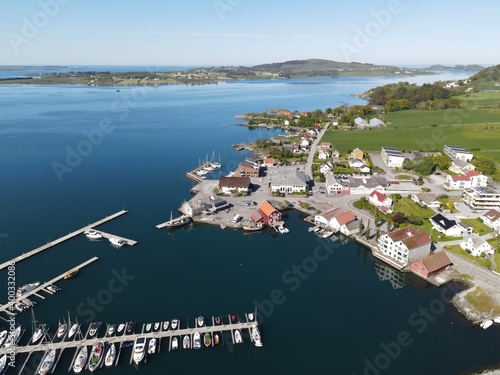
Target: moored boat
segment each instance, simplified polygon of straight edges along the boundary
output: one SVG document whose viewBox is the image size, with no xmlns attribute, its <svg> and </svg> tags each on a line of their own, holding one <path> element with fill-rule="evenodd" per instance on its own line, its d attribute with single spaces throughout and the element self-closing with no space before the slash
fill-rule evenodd
<svg viewBox="0 0 500 375">
<path fill-rule="evenodd" d="M 56 358 L 57 350 L 55 349 L 51 349 L 46 352 L 39 367 L 38 374 L 43 375 L 47 374 L 47 373 L 51 372 L 53 366 Z"/>
<path fill-rule="evenodd" d="M 252 340 L 253 338 L 255 346 L 260 347 L 262 347 L 262 343 L 260 333 L 257 327 L 253 327 L 251 330 Z"/>
<path fill-rule="evenodd" d="M 242 343 L 242 338 L 241 333 L 237 328 L 234 333 L 235 343 Z"/>
<path fill-rule="evenodd" d="M 133 321 L 129 321 L 126 326 L 126 333 L 129 334 L 133 333 L 135 326 L 135 322 Z"/>
<path fill-rule="evenodd" d="M 152 323 L 151 325 L 151 323 L 147 323 L 145 327 L 145 331 L 148 332 L 151 330 Z"/>
<path fill-rule="evenodd" d="M 189 335 L 185 335 L 183 339 L 183 349 L 189 349 L 190 347 L 190 340 L 191 342 Z"/>
<path fill-rule="evenodd" d="M 490 327 L 493 323 L 493 320 L 486 320 L 481 323 L 480 324 L 481 328 L 486 329 Z"/>
<path fill-rule="evenodd" d="M 178 348 L 178 339 L 176 336 L 172 338 L 172 342 L 171 346 L 172 350 L 177 350 Z"/>
<path fill-rule="evenodd" d="M 99 328 L 100 324 L 99 322 L 92 322 L 89 328 L 88 334 L 91 338 L 92 337 L 96 335 Z"/>
<path fill-rule="evenodd" d="M 107 331 L 107 336 L 111 336 L 115 333 L 116 329 L 116 325 L 114 324 L 109 324 Z"/>
<path fill-rule="evenodd" d="M 154 331 L 158 331 L 160 327 L 160 322 L 155 322 L 153 328 Z"/>
<path fill-rule="evenodd" d="M 39 340 L 40 340 L 45 332 L 45 324 L 41 324 L 35 331 L 33 334 L 32 339 L 32 344 L 38 343 L 36 342 Z"/>
<path fill-rule="evenodd" d="M 199 332 L 195 332 L 193 336 L 193 349 L 200 349 L 201 347 L 201 336 Z"/>
<path fill-rule="evenodd" d="M 22 295 L 27 293 L 37 288 L 40 284 L 39 280 L 35 282 L 22 285 L 24 286 L 19 287 L 17 291 L 16 292 L 16 297 L 21 297 Z"/>
<path fill-rule="evenodd" d="M 106 353 L 105 362 L 105 366 L 108 367 L 114 366 L 112 365 L 114 364 L 116 357 L 116 348 L 115 343 L 112 343 L 109 347 Z"/>
<path fill-rule="evenodd" d="M 57 333 L 56 335 L 59 339 L 63 337 L 66 332 L 67 331 L 68 327 L 67 323 L 62 322 L 64 323 L 59 323 Z"/>
<path fill-rule="evenodd" d="M 0 373 L 1 375 L 4 371 L 6 367 L 7 361 L 7 354 L 5 354 L 0 357 Z"/>
<path fill-rule="evenodd" d="M 21 333 L 21 326 L 19 325 L 15 330 L 9 333 L 8 334 L 6 341 L 5 339 L 4 347 L 7 348 L 14 344 L 16 344 L 20 337 Z"/>
<path fill-rule="evenodd" d="M 124 330 L 125 326 L 125 323 L 121 323 L 118 325 L 117 332 L 120 333 Z"/>
<path fill-rule="evenodd" d="M 76 333 L 78 328 L 78 324 L 76 323 L 74 323 L 70 328 L 68 332 L 68 339 L 72 339 L 73 337 Z"/>
<path fill-rule="evenodd" d="M 124 245 L 126 245 L 126 241 L 122 239 L 120 239 L 116 237 L 110 237 L 109 240 L 110 243 L 115 246 L 120 248 Z"/>
<path fill-rule="evenodd" d="M 191 221 L 191 217 L 190 217 L 186 215 L 182 215 L 176 218 L 174 218 L 172 217 L 172 213 L 171 211 L 171 216 L 169 221 L 167 221 L 166 226 L 170 229 L 181 226 L 187 224 Z"/>
<path fill-rule="evenodd" d="M 169 321 L 164 321 L 162 327 L 164 331 L 168 330 L 169 325 Z"/>
<path fill-rule="evenodd" d="M 171 328 L 173 329 L 177 329 L 178 323 L 178 319 L 172 319 L 171 324 Z"/>
<path fill-rule="evenodd" d="M 0 332 L 0 347 L 2 346 L 7 338 L 8 335 L 8 331 L 6 330 L 4 330 Z"/>
<path fill-rule="evenodd" d="M 98 239 L 102 238 L 102 237 L 101 233 L 95 230 L 91 229 L 88 230 L 83 233 L 85 234 L 87 238 L 92 239 Z"/>
<path fill-rule="evenodd" d="M 148 349 L 148 354 L 154 354 L 156 351 L 156 338 L 152 338 L 149 340 Z"/>
<path fill-rule="evenodd" d="M 134 340 L 133 356 L 133 360 L 137 365 L 144 359 L 145 355 L 145 350 L 146 338 L 144 337 L 139 337 Z"/>
<path fill-rule="evenodd" d="M 242 229 L 245 231 L 256 231 L 260 230 L 264 228 L 264 224 L 262 223 L 259 223 L 255 224 L 246 224 L 242 226 Z"/>
<path fill-rule="evenodd" d="M 199 316 L 197 319 L 197 323 L 198 327 L 200 327 L 204 325 L 204 318 L 203 316 Z"/>
<path fill-rule="evenodd" d="M 78 269 L 74 269 L 69 271 L 65 274 L 64 279 L 68 279 L 74 276 L 78 273 Z"/>
<path fill-rule="evenodd" d="M 218 333 L 215 333 L 214 336 L 214 344 L 217 345 L 219 344 L 219 337 Z"/>
<path fill-rule="evenodd" d="M 204 335 L 204 343 L 205 347 L 209 347 L 212 343 L 212 337 L 210 332 L 206 332 Z"/>
<path fill-rule="evenodd" d="M 88 355 L 88 350 L 87 346 L 82 346 L 79 350 L 78 354 L 73 364 L 73 371 L 76 373 L 81 373 L 84 368 L 87 361 Z"/>
<path fill-rule="evenodd" d="M 219 316 L 218 316 L 216 317 L 215 318 L 215 322 L 216 324 L 220 324 L 221 320 Z"/>
<path fill-rule="evenodd" d="M 252 313 L 248 313 L 248 319 L 251 321 L 253 321 L 254 317 L 254 314 Z"/>
<path fill-rule="evenodd" d="M 104 347 L 104 343 L 101 341 L 97 342 L 92 348 L 90 355 L 88 366 L 89 371 L 93 372 L 99 368 L 103 359 L 104 355 L 105 348 Z"/>
</svg>

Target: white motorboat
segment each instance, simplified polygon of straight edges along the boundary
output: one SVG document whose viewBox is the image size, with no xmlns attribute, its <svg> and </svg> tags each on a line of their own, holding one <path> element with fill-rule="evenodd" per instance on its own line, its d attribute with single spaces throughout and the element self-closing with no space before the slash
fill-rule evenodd
<svg viewBox="0 0 500 375">
<path fill-rule="evenodd" d="M 494 323 L 499 324 L 500 324 L 500 317 L 496 317 L 493 319 Z"/>
<path fill-rule="evenodd" d="M 6 367 L 7 361 L 7 354 L 5 354 L 0 357 L 0 373 L 1 375 L 4 371 Z"/>
<path fill-rule="evenodd" d="M 183 349 L 189 349 L 190 347 L 190 343 L 191 341 L 189 335 L 185 335 L 183 339 Z"/>
<path fill-rule="evenodd" d="M 40 340 L 45 332 L 45 325 L 43 324 L 41 324 L 35 331 L 33 334 L 32 339 L 32 344 L 34 344 L 39 340 Z"/>
<path fill-rule="evenodd" d="M 27 293 L 37 288 L 40 284 L 40 282 L 39 281 L 35 281 L 37 282 L 26 284 L 22 285 L 24 286 L 19 287 L 17 291 L 16 292 L 16 297 L 21 297 L 22 295 Z"/>
<path fill-rule="evenodd" d="M 133 360 L 137 365 L 144 359 L 145 355 L 145 350 L 146 338 L 144 337 L 139 337 L 134 340 L 133 354 Z"/>
<path fill-rule="evenodd" d="M 117 332 L 120 333 L 124 330 L 125 326 L 125 323 L 121 323 L 118 325 Z"/>
<path fill-rule="evenodd" d="M 193 336 L 193 349 L 200 349 L 201 347 L 201 336 L 199 332 L 195 332 Z"/>
<path fill-rule="evenodd" d="M 324 231 L 321 237 L 323 238 L 327 238 L 333 235 L 334 232 L 332 231 L 325 230 L 327 231 Z"/>
<path fill-rule="evenodd" d="M 490 327 L 493 323 L 493 320 L 486 320 L 481 323 L 480 324 L 481 328 L 486 329 Z"/>
<path fill-rule="evenodd" d="M 115 333 L 116 329 L 116 325 L 114 324 L 109 324 L 107 331 L 107 336 L 111 336 Z"/>
<path fill-rule="evenodd" d="M 4 330 L 0 332 L 0 347 L 2 346 L 7 338 L 8 335 L 8 331 L 6 330 Z"/>
<path fill-rule="evenodd" d="M 252 313 L 248 313 L 248 317 L 249 321 L 253 321 L 254 319 L 254 314 Z"/>
<path fill-rule="evenodd" d="M 203 316 L 199 316 L 197 319 L 197 323 L 198 327 L 200 327 L 204 325 L 204 318 Z"/>
<path fill-rule="evenodd" d="M 145 327 L 145 331 L 148 332 L 151 330 L 152 323 L 151 325 L 151 323 L 147 323 Z"/>
<path fill-rule="evenodd" d="M 106 367 L 110 367 L 113 366 L 114 363 L 116 358 L 116 347 L 114 343 L 112 343 L 109 347 L 106 354 L 105 361 L 105 365 Z"/>
<path fill-rule="evenodd" d="M 237 328 L 234 333 L 235 343 L 241 343 L 243 342 L 242 339 L 241 333 Z"/>
<path fill-rule="evenodd" d="M 163 324 L 163 329 L 164 331 L 168 330 L 169 325 L 169 321 L 164 321 Z"/>
<path fill-rule="evenodd" d="M 52 349 L 48 351 L 47 351 L 44 356 L 40 365 L 37 373 L 41 375 L 44 375 L 50 372 L 51 372 L 53 366 L 56 358 L 57 351 L 56 349 Z"/>
<path fill-rule="evenodd" d="M 92 239 L 98 239 L 102 238 L 102 237 L 101 233 L 95 230 L 91 229 L 88 230 L 83 233 L 85 234 L 87 238 Z"/>
<path fill-rule="evenodd" d="M 110 237 L 109 240 L 109 242 L 113 245 L 117 247 L 123 247 L 121 246 L 126 245 L 126 241 L 118 238 L 116 237 Z"/>
<path fill-rule="evenodd" d="M 60 338 L 59 339 L 63 337 L 66 332 L 68 328 L 68 325 L 65 323 L 59 323 L 59 324 L 56 336 L 58 337 L 56 338 Z"/>
<path fill-rule="evenodd" d="M 177 329 L 178 323 L 178 319 L 172 319 L 171 324 L 171 328 L 173 329 Z"/>
<path fill-rule="evenodd" d="M 260 333 L 257 327 L 253 327 L 251 331 L 252 337 L 252 338 L 254 341 L 255 346 L 260 347 L 262 347 L 262 343 Z"/>
<path fill-rule="evenodd" d="M 92 322 L 89 328 L 88 335 L 91 337 L 95 336 L 99 327 L 100 323 L 96 322 Z"/>
<path fill-rule="evenodd" d="M 76 323 L 74 323 L 70 328 L 68 332 L 68 339 L 72 339 L 73 337 L 76 333 L 78 328 L 78 324 Z"/>
<path fill-rule="evenodd" d="M 87 346 L 82 346 L 79 350 L 78 354 L 73 364 L 73 371 L 76 373 L 81 373 L 84 368 L 86 364 L 88 356 L 88 350 Z"/>
<path fill-rule="evenodd" d="M 160 322 L 155 322 L 153 328 L 154 331 L 158 331 L 160 327 Z"/>
<path fill-rule="evenodd" d="M 178 339 L 177 337 L 173 337 L 172 340 L 172 344 L 171 346 L 172 350 L 177 350 L 178 348 Z M 186 337 L 188 337 L 187 335 Z"/>
<path fill-rule="evenodd" d="M 148 349 L 148 354 L 154 354 L 156 350 L 156 338 L 152 338 L 149 340 Z"/>
<path fill-rule="evenodd" d="M 92 372 L 93 372 L 99 368 L 101 364 L 104 357 L 104 353 L 105 349 L 104 344 L 101 340 L 92 347 L 92 348 L 89 360 L 88 369 Z"/>
</svg>

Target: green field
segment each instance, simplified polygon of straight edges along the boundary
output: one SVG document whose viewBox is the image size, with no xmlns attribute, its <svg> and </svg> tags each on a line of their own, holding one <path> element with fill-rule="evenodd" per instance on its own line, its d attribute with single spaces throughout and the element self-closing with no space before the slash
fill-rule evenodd
<svg viewBox="0 0 500 375">
<path fill-rule="evenodd" d="M 435 110 L 426 111 L 416 110 L 408 110 L 388 113 L 384 115 L 384 120 L 389 128 L 410 128 L 427 127 L 443 125 L 485 124 L 500 124 L 500 109 L 495 110 L 491 109 L 471 109 L 465 108 L 463 109 L 457 109 Z M 471 98 L 470 104 L 475 103 Z"/>
<path fill-rule="evenodd" d="M 470 109 L 487 108 L 500 109 L 500 92 L 481 92 L 479 93 L 475 93 L 458 96 L 461 101 L 463 108 Z M 495 88 L 500 90 L 500 87 Z"/>
</svg>

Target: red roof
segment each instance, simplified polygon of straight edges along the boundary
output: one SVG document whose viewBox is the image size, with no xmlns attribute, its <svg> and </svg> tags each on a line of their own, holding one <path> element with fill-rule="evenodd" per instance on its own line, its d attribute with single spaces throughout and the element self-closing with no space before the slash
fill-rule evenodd
<svg viewBox="0 0 500 375">
<path fill-rule="evenodd" d="M 481 173 L 475 170 L 470 170 L 464 174 L 468 177 L 472 177 L 476 176 L 481 175 Z"/>
<path fill-rule="evenodd" d="M 468 181 L 471 179 L 468 176 L 464 175 L 452 175 L 451 178 L 453 181 Z"/>
<path fill-rule="evenodd" d="M 277 209 L 273 206 L 266 200 L 264 200 L 259 206 L 259 208 L 264 215 L 269 216 L 275 211 L 277 211 Z"/>
<path fill-rule="evenodd" d="M 382 203 L 383 202 L 389 197 L 386 195 L 375 190 L 368 196 L 372 197 L 376 197 L 378 201 Z"/>
<path fill-rule="evenodd" d="M 340 225 L 342 225 L 350 222 L 356 220 L 356 218 L 352 211 L 346 211 L 348 212 L 340 213 L 342 214 L 336 216 L 335 218 L 339 224 Z"/>
</svg>

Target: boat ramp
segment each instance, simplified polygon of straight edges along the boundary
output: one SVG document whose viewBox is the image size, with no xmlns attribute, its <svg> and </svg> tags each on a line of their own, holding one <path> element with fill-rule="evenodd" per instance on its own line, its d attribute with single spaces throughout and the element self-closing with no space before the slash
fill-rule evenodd
<svg viewBox="0 0 500 375">
<path fill-rule="evenodd" d="M 84 336 L 79 328 L 72 340 L 67 341 L 67 332 L 59 342 L 55 342 L 55 335 L 52 341 L 47 342 L 48 329 L 40 343 L 15 347 L 15 354 L 27 353 L 28 357 L 25 361 L 19 373 L 23 373 L 24 368 L 31 354 L 37 352 L 46 352 L 53 349 L 58 350 L 53 370 L 59 361 L 65 349 L 76 349 L 71 362 L 69 370 L 71 370 L 79 349 L 84 346 L 92 346 L 101 341 L 108 345 L 114 344 L 118 346 L 116 359 L 113 365 L 117 366 L 122 353 L 122 349 L 132 344 L 137 338 L 142 337 L 148 341 L 154 338 L 158 341 L 156 353 L 160 353 L 163 338 L 167 341 L 162 344 L 167 344 L 168 351 L 175 351 L 172 347 L 172 338 L 177 337 L 179 343 L 178 350 L 193 349 L 193 335 L 198 332 L 202 338 L 206 333 L 210 333 L 212 338 L 217 334 L 221 337 L 218 345 L 236 345 L 245 341 L 236 342 L 235 334 L 238 330 L 241 335 L 260 347 L 261 343 L 255 343 L 252 336 L 252 328 L 258 328 L 257 314 L 246 313 L 241 321 L 236 315 L 230 315 L 211 318 L 211 325 L 198 326 L 196 318 L 194 327 L 189 327 L 189 319 L 185 325 L 181 320 L 174 330 L 171 325 L 166 329 L 161 323 L 158 330 L 146 332 L 144 323 L 140 333 L 125 333 L 126 327 L 121 333 L 115 332 L 112 336 L 107 335 L 107 326 L 104 336 L 99 337 L 99 324 L 96 335 L 91 336 L 89 327 Z M 186 335 L 190 338 L 190 344 L 188 348 L 183 348 L 183 339 Z M 1 347 L 0 356 L 11 353 L 11 348 Z M 213 339 L 209 347 L 217 346 Z M 133 349 L 129 361 L 132 364 L 133 356 Z M 208 348 L 203 343 L 200 348 Z"/>
</svg>

